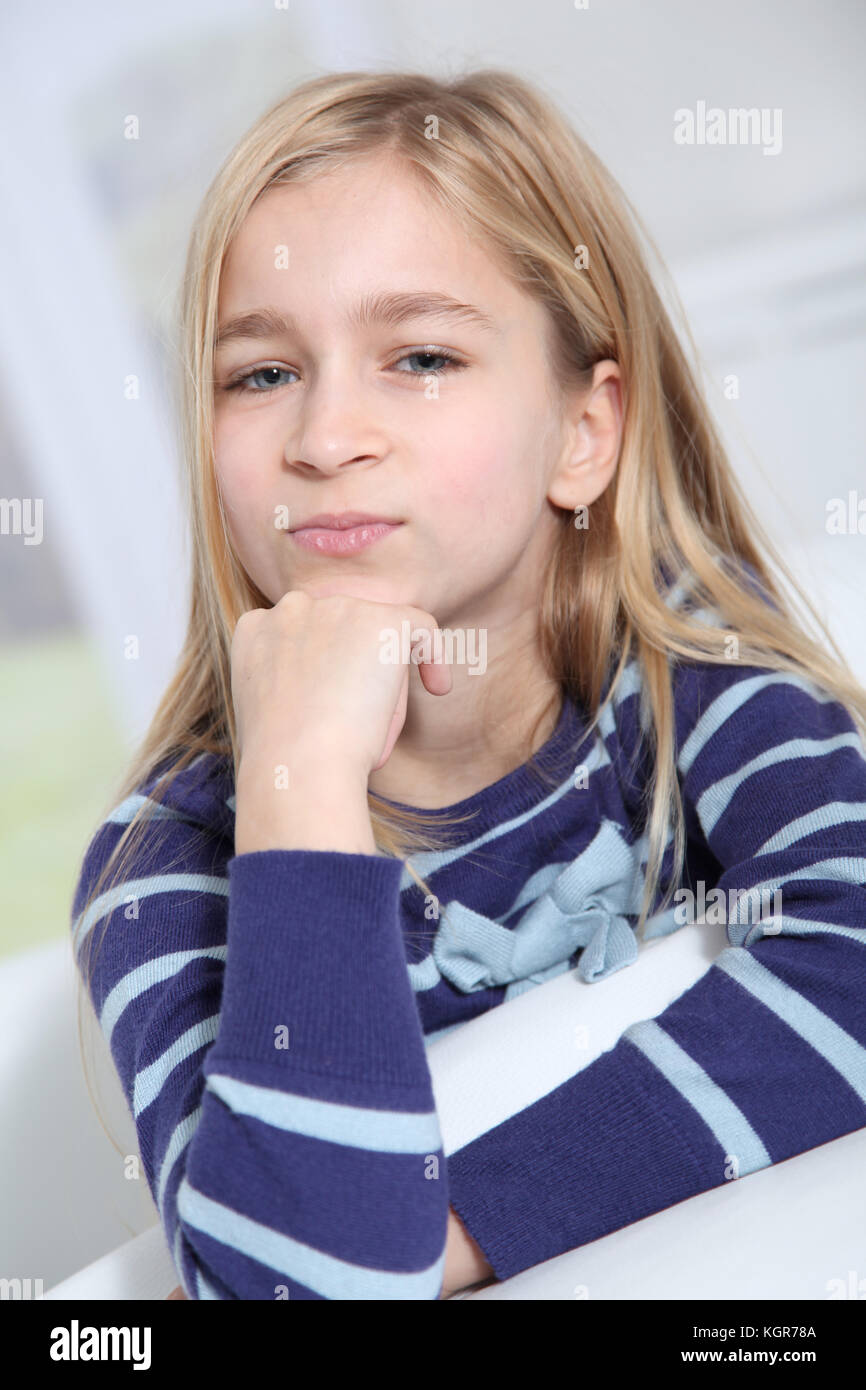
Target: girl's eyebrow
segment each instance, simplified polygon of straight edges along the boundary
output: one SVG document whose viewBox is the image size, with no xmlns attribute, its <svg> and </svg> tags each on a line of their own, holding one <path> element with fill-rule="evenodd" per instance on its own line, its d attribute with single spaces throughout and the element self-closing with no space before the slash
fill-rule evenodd
<svg viewBox="0 0 866 1390">
<path fill-rule="evenodd" d="M 363 328 L 374 322 L 394 327 L 406 320 L 424 317 L 446 319 L 470 324 L 500 337 L 501 331 L 491 317 L 481 309 L 439 292 L 394 292 L 380 291 L 366 295 L 348 315 L 347 320 L 351 327 Z M 215 344 L 216 349 L 238 339 L 270 338 L 298 334 L 299 326 L 295 318 L 269 307 L 254 309 L 231 317 L 218 327 Z"/>
</svg>

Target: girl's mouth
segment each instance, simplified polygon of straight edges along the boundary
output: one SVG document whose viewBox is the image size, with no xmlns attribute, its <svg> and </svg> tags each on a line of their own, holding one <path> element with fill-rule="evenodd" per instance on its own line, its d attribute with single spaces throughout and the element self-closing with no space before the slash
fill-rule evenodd
<svg viewBox="0 0 866 1390">
<path fill-rule="evenodd" d="M 306 527 L 289 532 L 296 543 L 306 549 L 329 555 L 352 554 L 364 549 L 397 530 L 402 523 L 372 522 L 339 529 L 318 526 Z"/>
</svg>

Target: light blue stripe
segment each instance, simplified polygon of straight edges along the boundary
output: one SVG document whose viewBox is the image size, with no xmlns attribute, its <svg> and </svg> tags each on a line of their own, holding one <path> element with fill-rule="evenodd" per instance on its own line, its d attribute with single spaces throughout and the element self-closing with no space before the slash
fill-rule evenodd
<svg viewBox="0 0 866 1390">
<path fill-rule="evenodd" d="M 575 791 L 573 773 L 543 800 L 522 814 L 500 823 L 470 842 L 442 850 L 421 852 L 407 860 L 423 878 L 448 864 L 466 856 L 483 846 L 519 828 L 537 816 L 541 815 L 565 795 Z M 582 765 L 591 773 L 610 763 L 610 757 L 601 738 L 597 737 L 589 755 Z M 416 885 L 405 867 L 400 882 L 400 891 Z"/>
<path fill-rule="evenodd" d="M 835 801 L 826 804 L 788 823 L 767 841 L 756 851 L 756 855 L 772 852 L 776 850 L 786 848 L 797 841 L 819 831 L 826 830 L 844 823 L 866 820 L 866 802 L 849 802 Z"/>
<path fill-rule="evenodd" d="M 182 1257 L 182 1232 L 180 1224 L 176 1225 L 173 1247 L 173 1255 L 175 1268 L 183 1290 L 187 1297 L 191 1297 L 185 1274 Z"/>
<path fill-rule="evenodd" d="M 630 1025 L 623 1034 L 647 1057 L 670 1084 L 698 1113 L 712 1132 L 725 1153 L 737 1157 L 739 1175 L 745 1175 L 770 1164 L 771 1159 L 761 1139 L 742 1112 L 723 1088 L 718 1085 L 689 1053 L 684 1050 L 653 1018 Z"/>
<path fill-rule="evenodd" d="M 729 948 L 720 955 L 716 963 L 817 1051 L 843 1078 L 866 1105 L 866 1048 L 802 995 L 780 979 L 745 949 Z"/>
<path fill-rule="evenodd" d="M 153 801 L 146 796 L 137 793 L 129 796 L 112 811 L 105 819 L 105 823 L 122 824 L 130 823 L 140 808 L 146 805 L 151 808 L 150 820 L 169 819 L 182 820 L 187 819 L 182 814 L 172 807 Z"/>
<path fill-rule="evenodd" d="M 199 1022 L 179 1036 L 162 1055 L 136 1075 L 133 1096 L 133 1113 L 136 1121 L 141 1114 L 157 1097 L 168 1075 L 188 1057 L 215 1039 L 218 1027 L 219 1013 Z"/>
<path fill-rule="evenodd" d="M 149 988 L 177 974 L 193 960 L 207 958 L 225 961 L 227 948 L 224 944 L 210 947 L 168 954 L 147 961 L 121 978 L 107 996 L 100 1017 L 100 1025 L 109 1044 L 118 1018 L 126 1007 Z"/>
<path fill-rule="evenodd" d="M 183 813 L 170 806 L 152 799 L 146 795 L 136 792 L 129 796 L 110 812 L 105 819 L 106 823 L 129 824 L 140 807 L 146 804 L 152 808 L 152 819 L 189 819 Z M 197 766 L 206 758 L 212 756 L 207 753 L 200 753 L 188 765 L 181 776 Z"/>
<path fill-rule="evenodd" d="M 751 924 L 728 922 L 727 935 L 734 947 L 749 947 L 764 936 L 783 936 L 836 935 L 854 941 L 858 944 L 866 946 L 866 926 L 857 928 L 816 919 L 808 919 L 785 914 Z M 766 927 L 768 920 L 772 922 L 773 929 L 769 933 L 761 929 Z M 740 929 L 734 933 L 730 927 L 736 927 Z M 755 933 L 750 939 L 750 931 Z"/>
<path fill-rule="evenodd" d="M 200 1268 L 196 1265 L 195 1274 L 197 1283 L 198 1297 L 200 1301 L 220 1301 L 219 1296 L 202 1274 Z"/>
<path fill-rule="evenodd" d="M 86 935 L 105 914 L 131 899 L 139 899 L 161 893 L 173 893 L 183 891 L 201 891 L 228 897 L 229 885 L 227 878 L 200 874 L 181 873 L 156 875 L 127 881 L 116 885 L 99 896 L 91 905 L 88 911 L 77 919 L 72 929 L 74 950 L 78 951 Z"/>
<path fill-rule="evenodd" d="M 689 569 L 683 572 L 683 577 L 667 590 L 664 596 L 664 601 L 667 606 L 675 610 L 679 608 L 684 600 L 690 595 L 691 591 L 686 582 L 689 577 L 693 577 L 693 572 Z"/>
<path fill-rule="evenodd" d="M 195 1298 L 202 1301 L 213 1300 L 220 1301 L 220 1297 L 205 1278 L 197 1264 L 194 1264 L 193 1270 L 196 1292 Z M 175 1234 L 174 1247 L 174 1263 L 184 1292 L 189 1299 L 190 1294 L 185 1280 L 181 1258 L 181 1227 L 178 1223 Z"/>
<path fill-rule="evenodd" d="M 240 1081 L 224 1074 L 213 1072 L 207 1077 L 206 1086 L 226 1104 L 233 1113 L 250 1116 L 274 1128 L 353 1148 L 389 1153 L 435 1155 L 442 1146 L 437 1111 L 411 1112 L 375 1109 L 320 1100 Z"/>
<path fill-rule="evenodd" d="M 688 772 L 700 752 L 725 721 L 755 695 L 776 684 L 787 684 L 796 687 L 820 703 L 833 703 L 834 696 L 819 689 L 793 673 L 775 672 L 770 674 L 743 679 L 730 686 L 714 699 L 700 718 L 681 748 L 678 758 L 678 765 L 683 774 Z"/>
<path fill-rule="evenodd" d="M 722 616 L 714 610 L 703 608 L 693 609 L 689 615 L 693 620 L 698 620 L 698 625 L 702 625 L 718 628 L 726 628 L 727 626 Z"/>
<path fill-rule="evenodd" d="M 434 988 L 442 978 L 432 953 L 419 962 L 411 962 L 407 965 L 410 982 L 415 993 L 424 992 Z"/>
<path fill-rule="evenodd" d="M 681 576 L 677 581 L 664 595 L 665 604 L 676 611 L 686 608 L 686 617 L 706 618 L 713 625 L 722 626 L 722 616 L 714 610 L 692 607 L 697 601 L 697 586 L 701 583 L 691 566 L 686 566 L 681 572 Z"/>
<path fill-rule="evenodd" d="M 617 685 L 613 701 L 605 704 L 597 722 L 605 741 L 615 733 L 614 707 L 618 708 L 634 695 L 640 697 L 643 686 L 643 674 L 639 660 L 632 660 L 625 667 Z M 719 614 L 704 608 L 690 610 L 688 616 L 693 620 L 704 621 L 704 625 L 716 628 L 725 626 Z M 681 607 L 679 600 L 687 596 L 687 592 L 679 582 L 665 597 L 665 603 L 676 610 Z"/>
<path fill-rule="evenodd" d="M 860 736 L 855 732 L 849 732 L 822 739 L 796 738 L 764 751 L 727 776 L 709 786 L 699 798 L 696 804 L 696 811 L 705 835 L 709 835 L 739 789 L 746 780 L 757 772 L 781 762 L 823 757 L 835 750 L 847 746 L 861 748 Z"/>
<path fill-rule="evenodd" d="M 560 876 L 575 860 L 570 860 L 551 862 L 543 865 L 530 876 L 519 890 L 510 907 L 496 920 L 501 922 L 503 918 L 508 917 L 528 903 L 533 903 L 552 887 L 554 883 Z"/>
<path fill-rule="evenodd" d="M 783 908 L 785 894 L 783 885 L 800 880 L 824 880 L 848 882 L 859 886 L 866 882 L 866 859 L 838 857 L 817 862 L 800 869 L 782 873 L 777 878 L 760 881 L 747 888 L 738 889 L 732 912 L 730 896 L 726 930 L 731 944 L 736 947 L 750 946 L 761 937 L 782 935 L 803 936 L 818 933 L 836 934 L 866 944 L 866 929 L 849 927 L 831 922 L 775 913 L 768 919 L 742 922 L 737 919 L 744 913 L 748 919 L 754 917 L 753 906 L 775 898 L 776 892 L 781 892 Z M 772 929 L 767 933 L 768 921 Z"/>
<path fill-rule="evenodd" d="M 752 885 L 737 890 L 738 897 L 734 905 L 734 915 L 728 914 L 728 925 L 744 925 L 737 922 L 740 904 L 750 913 L 752 903 L 774 898 L 777 891 L 781 891 L 784 902 L 784 885 L 800 880 L 831 881 L 847 882 L 860 886 L 866 883 L 866 858 L 840 856 L 833 858 L 817 861 L 798 870 L 784 871 L 777 877 L 760 881 Z M 818 922 L 818 926 L 828 930 L 841 930 L 835 924 Z M 800 922 L 804 919 L 785 917 L 785 921 Z M 862 928 L 856 934 L 866 939 L 866 932 Z"/>
<path fill-rule="evenodd" d="M 174 1164 L 187 1147 L 200 1122 L 203 1108 L 199 1106 L 177 1124 L 172 1134 L 163 1157 L 157 1182 L 157 1206 L 162 1216 L 164 1207 L 165 1192 Z"/>
<path fill-rule="evenodd" d="M 598 727 L 606 741 L 615 732 L 615 722 L 614 707 L 618 708 L 628 699 L 632 696 L 640 693 L 642 683 L 639 664 L 635 661 L 628 663 L 621 675 L 615 691 L 613 700 L 606 703 L 599 717 Z"/>
<path fill-rule="evenodd" d="M 445 1248 L 435 1263 L 425 1269 L 409 1273 L 391 1272 L 350 1263 L 323 1252 L 283 1234 L 207 1197 L 192 1186 L 184 1176 L 180 1187 L 178 1207 L 184 1222 L 232 1249 L 332 1300 L 436 1299 L 441 1289 L 445 1264 Z"/>
<path fill-rule="evenodd" d="M 543 800 L 522 814 L 500 823 L 470 842 L 442 850 L 419 852 L 408 860 L 422 877 L 426 877 L 448 864 L 466 856 L 481 847 L 519 828 L 537 816 L 541 815 L 565 795 L 575 791 L 573 773 Z M 610 762 L 609 754 L 599 738 L 585 764 L 590 772 Z M 401 890 L 417 885 L 404 867 L 400 886 Z"/>
</svg>

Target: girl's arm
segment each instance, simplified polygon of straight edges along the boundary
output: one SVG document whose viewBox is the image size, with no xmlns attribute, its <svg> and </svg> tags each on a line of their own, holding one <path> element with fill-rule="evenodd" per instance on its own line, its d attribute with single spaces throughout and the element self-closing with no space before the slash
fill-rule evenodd
<svg viewBox="0 0 866 1390">
<path fill-rule="evenodd" d="M 455 1212 L 450 1208 L 448 1216 L 444 1282 L 440 1298 L 445 1299 L 462 1290 L 489 1280 L 492 1272 L 486 1258 L 465 1230 Z M 167 1297 L 167 1301 L 174 1300 L 186 1300 L 186 1295 L 178 1285 Z"/>
<path fill-rule="evenodd" d="M 443 1286 L 448 1210 L 448 1180 L 424 1042 L 406 963 L 399 910 L 401 860 L 355 852 L 276 848 L 235 854 L 225 838 L 215 848 L 213 834 L 223 809 L 189 775 L 160 819 L 153 821 L 133 873 L 75 927 L 76 947 L 109 922 L 95 961 L 92 996 L 134 1116 L 145 1173 L 187 1296 L 196 1299 L 437 1299 Z M 355 830 L 361 820 L 354 785 L 320 784 L 317 791 L 294 788 L 301 803 L 344 811 Z M 77 903 L 123 831 L 123 811 L 104 825 L 87 852 Z M 238 801 L 242 828 L 255 822 Z"/>
<path fill-rule="evenodd" d="M 274 789 L 272 759 L 257 760 L 248 756 L 241 763 L 238 780 L 235 844 L 237 852 L 257 852 L 273 849 L 299 849 L 340 850 L 347 853 L 376 854 L 376 849 L 368 812 L 365 783 L 352 784 L 346 770 L 331 763 L 311 765 L 307 773 L 307 786 L 299 776 L 297 759 L 293 764 L 292 796 L 287 797 L 284 790 Z M 492 1275 L 492 1267 L 453 1211 L 449 1209 L 442 1295 L 443 1299 Z"/>
<path fill-rule="evenodd" d="M 695 1195 L 866 1126 L 866 751 L 845 708 L 793 676 L 740 666 L 684 663 L 675 680 L 678 763 L 694 868 L 705 877 L 705 894 L 718 887 L 729 905 L 736 890 L 765 889 L 763 918 L 778 908 L 776 921 L 758 921 L 742 901 L 727 917 L 728 946 L 702 978 L 656 1017 L 630 1025 L 615 1046 L 554 1090 L 454 1153 L 448 1160 L 451 1203 L 502 1279 Z M 610 745 L 634 746 L 639 736 L 638 689 L 620 705 Z"/>
</svg>

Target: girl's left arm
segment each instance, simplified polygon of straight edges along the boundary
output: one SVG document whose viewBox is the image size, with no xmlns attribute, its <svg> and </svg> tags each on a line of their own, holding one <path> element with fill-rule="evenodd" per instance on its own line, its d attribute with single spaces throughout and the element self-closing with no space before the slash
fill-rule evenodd
<svg viewBox="0 0 866 1390">
<path fill-rule="evenodd" d="M 846 709 L 797 676 L 741 666 L 683 662 L 675 677 L 678 769 L 689 838 L 708 876 L 704 892 L 719 888 L 734 906 L 727 916 L 728 946 L 702 977 L 659 1015 L 628 1026 L 614 1047 L 548 1094 L 461 1148 L 448 1159 L 449 1199 L 500 1280 L 700 1193 L 866 1126 L 866 750 Z M 763 920 L 731 891 L 765 894 Z"/>
</svg>

